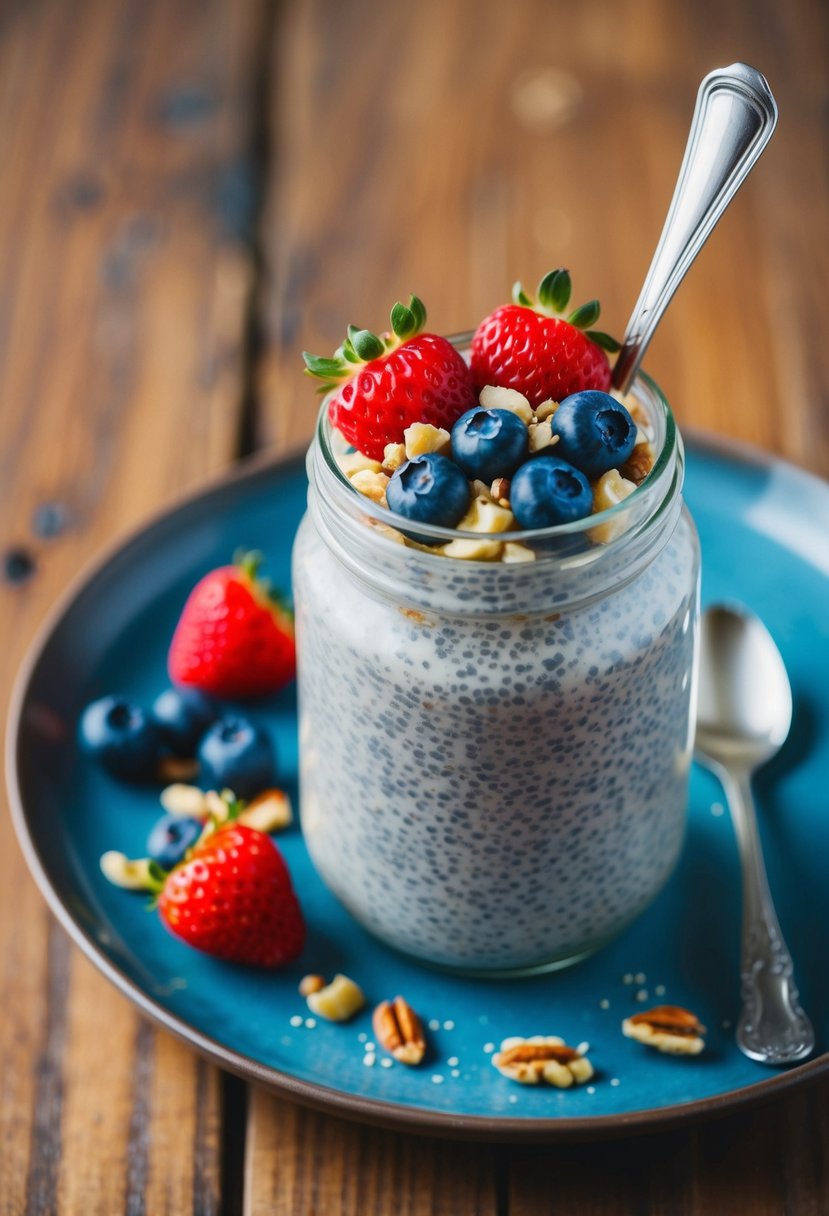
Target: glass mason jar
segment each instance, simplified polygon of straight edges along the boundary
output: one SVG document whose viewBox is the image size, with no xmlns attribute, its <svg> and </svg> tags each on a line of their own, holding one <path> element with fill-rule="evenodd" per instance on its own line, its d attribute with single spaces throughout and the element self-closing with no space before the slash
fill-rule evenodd
<svg viewBox="0 0 829 1216">
<path fill-rule="evenodd" d="M 647 413 L 654 436 L 655 463 L 646 481 L 616 507 L 573 524 L 520 535 L 536 559 L 519 563 L 465 561 L 406 546 L 388 534 L 389 513 L 360 494 L 340 470 L 324 404 L 308 459 L 309 501 L 293 550 L 299 674 L 302 824 L 308 849 L 319 874 L 357 920 L 391 946 L 433 964 L 480 973 L 522 973 L 565 965 L 598 949 L 647 907 L 672 872 L 683 840 L 693 729 L 699 569 L 699 541 L 681 497 L 684 451 L 668 403 L 652 380 L 640 375 L 631 397 Z M 418 523 L 418 539 L 444 544 L 459 533 Z"/>
</svg>

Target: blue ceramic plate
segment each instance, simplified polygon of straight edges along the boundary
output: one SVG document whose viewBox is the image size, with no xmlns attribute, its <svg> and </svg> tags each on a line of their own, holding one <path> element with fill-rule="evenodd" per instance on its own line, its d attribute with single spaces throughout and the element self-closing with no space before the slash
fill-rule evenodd
<svg viewBox="0 0 829 1216">
<path fill-rule="evenodd" d="M 305 503 L 305 477 L 301 461 L 248 467 L 158 519 L 108 557 L 69 594 L 40 638 L 18 683 L 10 724 L 8 767 L 15 824 L 31 868 L 53 910 L 84 951 L 142 1010 L 223 1066 L 312 1105 L 397 1127 L 476 1137 L 542 1139 L 661 1126 L 767 1096 L 827 1069 L 829 1037 L 829 969 L 825 966 L 829 880 L 829 487 L 789 466 L 752 452 L 698 439 L 689 446 L 687 497 L 702 536 L 705 601 L 737 599 L 762 615 L 781 648 L 794 685 L 796 714 L 790 742 L 756 782 L 768 867 L 782 925 L 795 958 L 803 1003 L 817 1025 L 818 1051 L 812 1060 L 786 1071 L 772 1071 L 745 1059 L 736 1047 L 740 886 L 734 839 L 718 785 L 703 771 L 693 772 L 687 848 L 674 878 L 643 918 L 599 955 L 565 972 L 528 980 L 491 982 L 454 978 L 399 957 L 366 934 L 335 902 L 310 866 L 298 827 L 279 836 L 303 902 L 311 936 L 301 961 L 282 972 L 264 973 L 223 964 L 197 954 L 171 937 L 139 896 L 113 888 L 100 875 L 98 856 L 111 847 L 139 856 L 160 809 L 154 793 L 117 785 L 85 760 L 74 746 L 74 723 L 87 700 L 113 690 L 147 703 L 165 684 L 165 652 L 183 600 L 196 579 L 242 546 L 263 549 L 276 582 L 288 586 L 291 542 Z M 348 1025 L 314 1024 L 296 988 L 306 970 L 355 976 L 373 1001 L 403 993 L 430 1025 L 431 1057 L 418 1069 L 369 1063 L 370 1011 Z M 516 1086 L 491 1067 L 491 1050 L 505 1035 L 557 1032 L 573 1045 L 587 1041 L 597 1074 L 593 1085 L 568 1091 Z M 621 1036 L 620 1021 L 645 1003 L 676 1003 L 693 1009 L 709 1028 L 706 1052 L 697 1059 L 660 1056 Z M 285 781 L 295 794 L 297 747 L 294 696 L 290 691 L 254 712 L 276 736 Z"/>
</svg>

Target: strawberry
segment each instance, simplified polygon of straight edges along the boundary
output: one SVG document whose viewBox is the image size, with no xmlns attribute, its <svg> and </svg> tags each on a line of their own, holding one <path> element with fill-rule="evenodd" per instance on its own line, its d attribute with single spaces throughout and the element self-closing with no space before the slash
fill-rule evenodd
<svg viewBox="0 0 829 1216">
<path fill-rule="evenodd" d="M 513 303 L 498 308 L 481 322 L 473 338 L 471 368 L 477 388 L 494 385 L 512 388 L 526 396 L 533 407 L 551 399 L 558 402 L 570 394 L 587 389 L 608 390 L 611 382 L 611 370 L 605 350 L 616 351 L 620 345 L 608 335 L 591 329 L 599 317 L 600 307 L 597 300 L 592 300 L 564 317 L 572 293 L 568 270 L 558 269 L 543 277 L 538 289 L 538 300 L 534 303 L 517 282 L 513 289 Z"/>
<path fill-rule="evenodd" d="M 261 554 L 252 553 L 243 556 L 235 564 L 216 569 L 204 576 L 189 594 L 174 634 L 168 656 L 168 671 L 173 684 L 197 687 L 205 693 L 224 698 L 241 698 L 273 693 L 295 676 L 296 662 L 292 615 L 286 607 L 273 596 L 268 582 L 257 577 Z"/>
<path fill-rule="evenodd" d="M 329 420 L 357 450 L 373 459 L 382 460 L 386 444 L 403 442 L 405 428 L 417 421 L 448 429 L 476 400 L 470 371 L 460 353 L 443 337 L 421 331 L 426 319 L 425 307 L 417 297 L 411 295 L 408 307 L 398 301 L 391 311 L 392 334 L 377 335 L 350 325 L 347 339 L 330 360 L 303 352 L 307 374 L 324 381 L 322 391 L 337 389 L 329 404 Z"/>
<path fill-rule="evenodd" d="M 194 948 L 221 959 L 266 967 L 277 966 L 297 958 L 304 945 L 306 929 L 285 861 L 270 837 L 250 827 L 230 821 L 198 843 L 186 859 L 166 876 L 156 904 L 163 922 L 172 933 Z"/>
</svg>

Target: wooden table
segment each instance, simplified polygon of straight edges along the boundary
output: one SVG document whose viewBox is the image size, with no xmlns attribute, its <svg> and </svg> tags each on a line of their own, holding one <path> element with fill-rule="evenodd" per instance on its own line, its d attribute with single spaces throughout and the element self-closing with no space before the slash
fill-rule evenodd
<svg viewBox="0 0 829 1216">
<path fill-rule="evenodd" d="M 764 160 L 712 239 L 664 322 L 648 360 L 682 421 L 761 444 L 825 476 L 829 471 L 829 356 L 824 335 L 829 268 L 826 45 L 829 15 L 820 1 L 671 4 L 671 0 L 437 0 L 383 5 L 362 0 L 35 0 L 6 6 L 0 22 L 0 321 L 2 545 L 34 556 L 33 576 L 0 586 L 3 682 L 9 685 L 33 631 L 58 592 L 99 547 L 252 449 L 279 451 L 308 439 L 316 398 L 301 374 L 300 349 L 333 350 L 348 319 L 379 328 L 393 299 L 418 291 L 438 332 L 466 328 L 504 298 L 514 277 L 533 283 L 552 266 L 570 265 L 579 299 L 601 295 L 605 328 L 622 331 L 664 218 L 699 78 L 710 68 L 742 58 L 764 69 L 781 104 L 781 126 Z M 0 1213 L 250 1213 L 615 1214 L 826 1213 L 829 1086 L 818 1084 L 761 1108 L 679 1133 L 575 1147 L 495 1148 L 419 1139 L 350 1124 L 248 1089 L 148 1025 L 68 942 L 29 879 L 6 817 L 0 823 Z"/>
</svg>

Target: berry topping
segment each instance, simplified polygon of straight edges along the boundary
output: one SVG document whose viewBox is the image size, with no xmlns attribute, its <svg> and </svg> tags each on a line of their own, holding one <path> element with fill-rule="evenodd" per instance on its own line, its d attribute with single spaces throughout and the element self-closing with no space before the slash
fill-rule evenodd
<svg viewBox="0 0 829 1216">
<path fill-rule="evenodd" d="M 176 757 L 193 757 L 200 739 L 207 729 L 219 716 L 219 710 L 213 701 L 195 688 L 170 688 L 161 693 L 152 705 L 152 716 L 160 728 L 165 744 Z"/>
<path fill-rule="evenodd" d="M 529 447 L 529 435 L 527 426 L 517 414 L 505 409 L 474 408 L 468 411 L 457 420 L 451 432 L 452 454 L 454 460 L 469 477 L 489 483 L 498 477 L 508 477 L 527 459 Z"/>
<path fill-rule="evenodd" d="M 305 925 L 285 861 L 271 839 L 257 830 L 232 822 L 209 835 L 186 860 L 168 875 L 158 898 L 158 911 L 167 928 L 189 945 L 220 959 L 267 967 L 283 964 L 299 956 L 305 941 Z"/>
<path fill-rule="evenodd" d="M 627 409 L 609 394 L 597 391 L 583 391 L 563 399 L 552 418 L 552 434 L 558 436 L 557 454 L 583 471 L 588 478 L 596 479 L 606 472 L 623 464 L 633 452 L 636 440 L 637 428 Z"/>
<path fill-rule="evenodd" d="M 406 428 L 414 423 L 428 423 L 448 429 L 475 400 L 471 374 L 462 356 L 447 339 L 421 331 L 426 319 L 425 307 L 417 297 L 411 296 L 408 306 L 398 302 L 391 311 L 392 334 L 377 335 L 350 325 L 347 339 L 331 359 L 304 353 L 307 373 L 323 381 L 323 390 L 337 389 L 329 404 L 330 421 L 359 452 L 382 462 L 386 445 L 402 442 Z"/>
<path fill-rule="evenodd" d="M 211 571 L 193 589 L 184 607 L 172 641 L 168 658 L 168 672 L 174 684 L 194 687 L 218 697 L 241 698 L 276 692 L 294 677 L 296 664 L 292 614 L 272 589 L 269 582 L 258 577 L 261 554 L 249 552 L 234 564 Z"/>
<path fill-rule="evenodd" d="M 517 523 L 524 529 L 538 529 L 572 522 L 592 513 L 592 493 L 590 485 L 583 473 L 557 456 L 545 454 L 532 459 L 518 469 L 510 482 L 510 504 Z"/>
<path fill-rule="evenodd" d="M 159 820 L 151 832 L 147 844 L 148 857 L 165 870 L 169 870 L 181 862 L 190 848 L 194 846 L 201 836 L 204 825 L 199 819 L 187 816 L 167 815 Z"/>
<path fill-rule="evenodd" d="M 85 751 L 96 758 L 110 774 L 123 780 L 133 782 L 150 781 L 154 779 L 162 748 L 162 739 L 160 729 L 144 710 L 120 697 L 108 696 L 91 703 L 84 711 L 79 724 L 80 741 Z"/>
<path fill-rule="evenodd" d="M 409 519 L 450 528 L 456 526 L 467 510 L 471 495 L 469 483 L 460 468 L 447 457 L 434 453 L 426 453 L 410 460 L 395 470 L 386 489 L 387 504 L 391 510 Z"/>
<path fill-rule="evenodd" d="M 274 749 L 269 736 L 262 729 L 243 717 L 228 717 L 215 723 L 203 737 L 198 749 L 199 771 L 202 784 L 213 789 L 232 789 L 238 798 L 250 798 L 275 784 L 276 763 Z"/>
<path fill-rule="evenodd" d="M 496 385 L 514 389 L 526 396 L 533 407 L 549 399 L 557 401 L 575 392 L 588 389 L 606 390 L 610 387 L 611 371 L 605 350 L 617 350 L 620 345 L 607 335 L 592 329 L 600 313 L 599 302 L 593 300 L 568 313 L 571 290 L 570 275 L 565 269 L 551 271 L 541 282 L 535 303 L 517 283 L 513 290 L 514 303 L 500 307 L 481 322 L 473 338 L 471 366 L 476 386 Z"/>
</svg>

